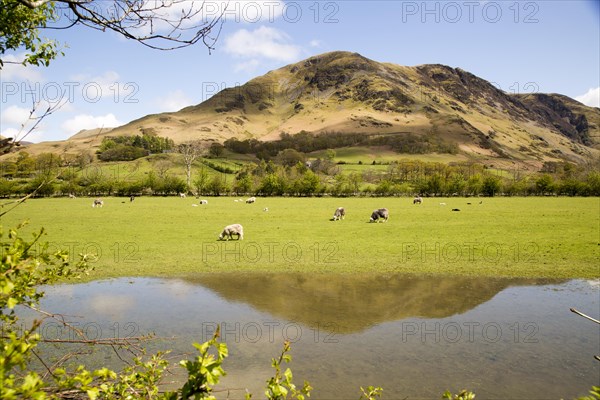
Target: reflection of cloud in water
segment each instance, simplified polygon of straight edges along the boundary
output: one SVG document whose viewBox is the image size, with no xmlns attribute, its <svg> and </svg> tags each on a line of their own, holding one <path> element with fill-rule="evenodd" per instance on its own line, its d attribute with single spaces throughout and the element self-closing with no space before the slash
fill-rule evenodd
<svg viewBox="0 0 600 400">
<path fill-rule="evenodd" d="M 595 287 L 600 288 L 600 279 L 593 279 L 591 280 L 587 280 L 587 282 L 591 287 Z"/>
<path fill-rule="evenodd" d="M 70 298 L 74 296 L 76 286 L 72 284 L 61 284 L 63 285 L 49 286 L 42 286 L 41 291 L 48 295 L 59 296 Z"/>
<path fill-rule="evenodd" d="M 268 359 L 279 354 L 284 337 L 282 331 L 287 322 L 299 326 L 303 334 L 292 346 L 294 378 L 299 383 L 306 379 L 315 387 L 313 398 L 341 399 L 355 398 L 356 386 L 366 383 L 384 386 L 389 398 L 433 398 L 448 388 L 448 382 L 463 382 L 484 398 L 573 398 L 583 393 L 581 389 L 597 383 L 598 365 L 589 360 L 599 346 L 597 326 L 574 317 L 568 310 L 572 305 L 591 314 L 598 309 L 599 280 L 502 279 L 467 277 L 440 277 L 358 274 L 352 275 L 304 274 L 214 273 L 179 279 L 131 278 L 52 288 L 48 292 L 56 295 L 47 309 L 85 316 L 85 320 L 76 320 L 80 327 L 88 325 L 92 335 L 99 326 L 105 336 L 132 334 L 132 325 L 141 333 L 155 332 L 160 339 L 148 343 L 149 353 L 170 348 L 173 362 L 197 355 L 190 343 L 206 341 L 210 335 L 204 324 L 221 323 L 221 337 L 228 345 L 230 356 L 223 365 L 228 373 L 218 389 L 248 388 L 256 397 L 264 392 L 264 383 L 273 372 Z M 175 375 L 165 375 L 174 390 L 187 377 L 184 369 L 174 368 Z M 244 390 L 231 390 L 229 399 L 244 399 Z M 263 330 L 255 341 L 255 325 Z M 454 327 L 459 327 L 460 338 L 456 340 Z M 496 326 L 501 337 L 495 342 Z"/>
<path fill-rule="evenodd" d="M 186 282 L 179 280 L 169 280 L 154 286 L 157 295 L 162 295 L 167 298 L 171 300 L 185 300 L 191 295 L 197 292 L 198 288 Z"/>
<path fill-rule="evenodd" d="M 124 316 L 126 312 L 136 307 L 135 297 L 131 295 L 113 295 L 109 296 L 103 295 L 95 295 L 89 299 L 90 308 L 97 314 L 112 318 L 119 318 Z"/>
</svg>

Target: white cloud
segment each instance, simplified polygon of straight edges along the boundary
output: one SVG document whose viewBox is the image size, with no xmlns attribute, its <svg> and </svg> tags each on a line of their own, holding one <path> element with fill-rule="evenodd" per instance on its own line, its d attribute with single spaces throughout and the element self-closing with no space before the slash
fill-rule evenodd
<svg viewBox="0 0 600 400">
<path fill-rule="evenodd" d="M 258 23 L 267 22 L 272 23 L 283 15 L 287 6 L 282 0 L 240 0 L 236 1 L 226 0 L 208 0 L 204 1 L 172 0 L 168 1 L 160 0 L 145 0 L 143 8 L 148 11 L 140 13 L 152 18 L 152 22 L 129 30 L 140 36 L 160 33 L 175 36 L 179 33 L 183 34 L 182 39 L 190 38 L 202 27 L 217 23 L 217 30 L 219 22 L 247 23 Z M 175 33 L 174 27 L 178 28 Z"/>
<path fill-rule="evenodd" d="M 69 78 L 80 83 L 94 82 L 99 84 L 105 86 L 118 82 L 119 76 L 117 72 L 109 70 L 105 72 L 101 75 L 93 76 L 89 74 L 82 74 L 73 75 Z"/>
<path fill-rule="evenodd" d="M 17 129 L 13 128 L 8 128 L 0 132 L 0 136 L 5 137 L 10 137 L 19 141 L 23 140 L 27 142 L 32 142 L 36 143 L 42 141 L 45 133 L 41 130 L 34 130 L 30 132 L 25 136 L 23 135 L 28 132 L 21 132 Z"/>
<path fill-rule="evenodd" d="M 44 120 L 40 121 L 49 104 L 42 102 L 36 108 L 32 115 L 30 107 L 21 107 L 14 104 L 2 109 L 0 116 L 0 126 L 4 128 L 0 134 L 5 137 L 11 137 L 19 140 L 23 140 L 31 142 L 40 142 L 45 134 L 45 127 Z"/>
<path fill-rule="evenodd" d="M 267 22 L 273 22 L 278 18 L 282 16 L 286 6 L 283 1 L 264 1 L 244 0 L 246 1 L 213 2 L 212 5 L 216 5 L 219 11 L 222 11 L 224 20 L 237 23 L 244 22 L 250 23 Z M 210 1 L 205 3 L 211 3 Z"/>
<path fill-rule="evenodd" d="M 124 318 L 126 313 L 135 307 L 136 302 L 134 297 L 129 295 L 117 295 L 113 294 L 109 296 L 101 295 L 93 296 L 89 301 L 92 310 L 96 313 L 103 316 L 107 316 L 117 320 Z"/>
<path fill-rule="evenodd" d="M 90 74 L 79 74 L 71 76 L 68 88 L 65 92 L 69 97 L 81 96 L 84 101 L 94 103 L 103 98 L 113 98 L 115 103 L 133 99 L 138 89 L 136 83 L 130 82 L 120 82 L 120 76 L 117 72 L 109 70 L 100 75 L 94 76 Z M 69 101 L 74 100 L 70 98 Z"/>
<path fill-rule="evenodd" d="M 43 79 L 38 67 L 29 65 L 30 66 L 23 66 L 22 64 L 18 64 L 25 58 L 25 53 L 20 53 L 18 54 L 10 54 L 3 56 L 4 65 L 2 68 L 2 79 L 4 82 L 14 79 L 35 82 L 42 81 Z"/>
<path fill-rule="evenodd" d="M 225 39 L 224 47 L 224 51 L 235 56 L 251 58 L 261 57 L 278 61 L 291 62 L 297 60 L 301 52 L 299 47 L 289 43 L 290 39 L 285 32 L 272 28 L 262 26 L 253 31 L 243 29 L 239 30 L 232 35 Z"/>
<path fill-rule="evenodd" d="M 185 107 L 192 105 L 192 100 L 181 90 L 175 90 L 177 91 L 170 92 L 165 96 L 163 97 L 157 102 L 160 108 L 161 112 L 167 112 L 178 111 Z"/>
<path fill-rule="evenodd" d="M 312 47 L 321 47 L 322 45 L 322 44 L 321 40 L 315 39 L 313 40 L 311 40 L 309 44 Z"/>
<path fill-rule="evenodd" d="M 593 107 L 600 107 L 600 87 L 596 87 L 598 88 L 590 88 L 587 93 L 584 94 L 579 96 L 576 96 L 575 99 L 576 100 L 586 105 Z"/>
<path fill-rule="evenodd" d="M 101 116 L 94 116 L 87 114 L 80 114 L 66 121 L 60 126 L 69 134 L 74 134 L 84 129 L 91 129 L 104 127 L 106 128 L 119 126 L 123 124 L 111 113 Z"/>
<path fill-rule="evenodd" d="M 234 71 L 237 72 L 242 72 L 251 73 L 255 71 L 261 63 L 256 59 L 251 59 L 251 60 L 244 62 L 239 63 L 234 66 Z"/>
<path fill-rule="evenodd" d="M 19 132 L 17 129 L 13 128 L 9 128 L 2 130 L 0 133 L 0 137 L 7 138 L 9 137 L 14 139 L 19 133 Z"/>
<path fill-rule="evenodd" d="M 28 121 L 30 114 L 31 110 L 27 108 L 21 107 L 14 105 L 12 105 L 4 109 L 3 109 L 0 115 L 0 125 L 6 126 L 6 124 L 15 125 L 20 125 L 24 124 Z"/>
</svg>

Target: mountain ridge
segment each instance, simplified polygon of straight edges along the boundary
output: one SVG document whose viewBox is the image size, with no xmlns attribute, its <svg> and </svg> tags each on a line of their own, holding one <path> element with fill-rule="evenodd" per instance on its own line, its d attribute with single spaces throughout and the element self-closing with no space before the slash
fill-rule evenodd
<svg viewBox="0 0 600 400">
<path fill-rule="evenodd" d="M 372 135 L 438 135 L 440 139 L 456 144 L 464 157 L 475 159 L 501 159 L 512 162 L 541 162 L 551 160 L 583 162 L 600 154 L 600 109 L 586 106 L 564 95 L 539 93 L 523 94 L 510 94 L 502 91 L 489 82 L 465 70 L 440 64 L 425 64 L 411 67 L 373 61 L 357 53 L 338 51 L 322 54 L 273 70 L 240 86 L 224 89 L 202 103 L 185 107 L 179 111 L 147 115 L 94 137 L 97 143 L 105 135 L 132 135 L 144 132 L 168 137 L 177 142 L 192 140 L 223 141 L 230 138 L 276 140 L 282 132 L 293 134 L 302 131 L 321 133 L 331 131 Z M 86 132 L 75 135 L 72 139 L 84 137 Z"/>
</svg>

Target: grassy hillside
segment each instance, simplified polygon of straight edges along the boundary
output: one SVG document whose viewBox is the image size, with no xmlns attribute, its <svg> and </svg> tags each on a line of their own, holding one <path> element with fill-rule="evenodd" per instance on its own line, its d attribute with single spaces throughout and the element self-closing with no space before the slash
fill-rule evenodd
<svg viewBox="0 0 600 400">
<path fill-rule="evenodd" d="M 105 135 L 134 135 L 145 133 L 168 137 L 178 143 L 191 140 L 216 141 L 222 142 L 228 138 L 274 140 L 283 132 L 292 134 L 302 131 L 313 133 L 336 132 L 370 135 L 410 135 L 423 140 L 433 137 L 442 143 L 449 143 L 458 148 L 458 152 L 449 157 L 453 161 L 470 160 L 482 163 L 508 166 L 516 164 L 526 168 L 539 169 L 544 161 L 568 161 L 582 164 L 600 153 L 600 109 L 588 107 L 565 96 L 553 94 L 512 95 L 498 90 L 494 85 L 464 70 L 436 64 L 411 67 L 373 61 L 355 53 L 331 52 L 288 65 L 251 80 L 242 86 L 226 89 L 200 104 L 184 108 L 177 112 L 149 115 L 112 130 L 79 133 L 66 142 L 34 145 L 28 150 L 34 153 L 45 151 L 64 153 L 95 150 Z"/>
</svg>

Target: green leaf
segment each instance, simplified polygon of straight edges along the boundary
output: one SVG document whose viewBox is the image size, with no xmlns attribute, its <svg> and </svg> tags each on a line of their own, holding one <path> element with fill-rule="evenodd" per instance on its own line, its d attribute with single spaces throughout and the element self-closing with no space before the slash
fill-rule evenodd
<svg viewBox="0 0 600 400">
<path fill-rule="evenodd" d="M 9 309 L 13 309 L 19 303 L 18 299 L 14 298 L 15 297 L 10 297 L 7 302 L 7 306 Z"/>
<path fill-rule="evenodd" d="M 88 389 L 86 392 L 90 400 L 94 400 L 98 397 L 99 393 L 99 392 L 98 388 L 91 388 L 93 389 Z"/>
</svg>

